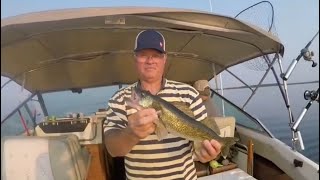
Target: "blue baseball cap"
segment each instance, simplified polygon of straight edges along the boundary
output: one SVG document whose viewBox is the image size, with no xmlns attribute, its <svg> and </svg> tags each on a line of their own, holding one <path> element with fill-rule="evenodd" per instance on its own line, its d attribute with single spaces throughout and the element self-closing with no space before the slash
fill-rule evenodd
<svg viewBox="0 0 320 180">
<path fill-rule="evenodd" d="M 159 32 L 154 30 L 145 30 L 143 31 L 142 31 L 137 35 L 135 43 L 135 47 L 134 51 L 136 52 L 145 49 L 154 49 L 162 53 L 165 53 L 165 39 L 163 35 Z"/>
</svg>

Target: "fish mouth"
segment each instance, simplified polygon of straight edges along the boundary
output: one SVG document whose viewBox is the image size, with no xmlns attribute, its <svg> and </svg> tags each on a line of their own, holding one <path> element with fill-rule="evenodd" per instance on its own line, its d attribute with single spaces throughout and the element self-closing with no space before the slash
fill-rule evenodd
<svg viewBox="0 0 320 180">
<path fill-rule="evenodd" d="M 142 98 L 143 98 L 143 94 L 141 90 L 139 90 L 139 88 L 134 87 L 132 88 L 131 97 L 129 98 L 125 97 L 124 100 L 125 102 L 128 106 L 137 110 L 142 110 L 143 108 L 139 103 Z"/>
<path fill-rule="evenodd" d="M 138 111 L 143 109 L 144 108 L 140 105 L 139 104 L 139 103 L 134 101 L 130 98 L 124 98 L 126 105 L 134 109 L 138 110 Z"/>
</svg>

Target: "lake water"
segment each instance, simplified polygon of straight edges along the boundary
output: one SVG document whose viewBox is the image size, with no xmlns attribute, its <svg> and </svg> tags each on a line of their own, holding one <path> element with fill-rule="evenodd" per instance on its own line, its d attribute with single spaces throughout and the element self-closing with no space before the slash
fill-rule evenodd
<svg viewBox="0 0 320 180">
<path fill-rule="evenodd" d="M 275 137 L 290 146 L 292 137 L 290 128 L 289 127 L 289 114 L 286 108 L 285 109 L 285 104 L 281 96 L 277 87 L 269 87 L 265 88 L 261 88 L 254 97 L 250 103 L 246 106 L 245 110 L 263 123 Z M 313 102 L 311 106 L 305 115 L 300 124 L 299 129 L 301 133 L 305 148 L 306 149 L 300 152 L 315 162 L 319 163 L 319 103 Z M 308 85 L 305 85 L 301 88 L 292 86 L 290 93 L 292 97 L 291 99 L 291 107 L 293 116 L 295 120 L 297 119 L 309 101 L 303 99 L 303 95 L 304 89 L 315 89 L 320 85 L 316 84 L 312 84 Z M 234 102 L 239 102 L 236 104 L 240 107 L 244 104 L 245 100 L 248 95 L 241 90 L 237 90 L 233 92 L 224 91 L 224 95 Z"/>
</svg>

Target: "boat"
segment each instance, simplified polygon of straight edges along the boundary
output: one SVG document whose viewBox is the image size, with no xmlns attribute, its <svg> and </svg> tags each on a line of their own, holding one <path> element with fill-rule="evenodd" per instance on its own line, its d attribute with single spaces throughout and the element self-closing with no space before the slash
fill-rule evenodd
<svg viewBox="0 0 320 180">
<path fill-rule="evenodd" d="M 100 88 L 104 91 L 113 92 L 136 81 L 137 77 L 133 68 L 133 46 L 137 33 L 146 29 L 154 29 L 161 32 L 166 37 L 168 58 L 165 74 L 166 78 L 192 85 L 196 81 L 201 79 L 212 80 L 220 73 L 231 67 L 251 60 L 258 57 L 264 57 L 270 65 L 268 72 L 283 55 L 285 49 L 279 38 L 256 26 L 234 18 L 200 11 L 181 9 L 150 7 L 103 7 L 99 8 L 83 8 L 54 10 L 31 13 L 1 19 L 1 74 L 31 94 L 1 121 L 1 131 L 7 132 L 1 134 L 1 177 L 8 180 L 15 179 L 86 179 L 103 180 L 124 178 L 123 158 L 111 158 L 104 145 L 103 124 L 105 117 L 107 99 L 95 98 L 95 88 Z M 257 119 L 212 89 L 214 101 L 225 109 L 225 117 L 217 117 L 217 123 L 226 134 L 225 136 L 238 136 L 240 140 L 233 148 L 230 163 L 223 168 L 214 169 L 207 164 L 197 164 L 198 180 L 223 179 L 298 179 L 313 180 L 319 178 L 319 165 L 279 140 Z M 78 111 L 64 115 L 67 105 L 77 106 Z M 91 99 L 100 99 L 97 109 L 86 109 L 94 103 Z M 59 107 L 64 113 L 55 114 L 54 107 Z M 64 93 L 60 102 L 56 101 L 59 93 Z M 37 109 L 29 105 L 36 102 Z M 1 86 L 2 91 L 9 82 Z M 92 92 L 90 97 L 86 92 Z M 13 126 L 19 126 L 16 130 Z"/>
</svg>

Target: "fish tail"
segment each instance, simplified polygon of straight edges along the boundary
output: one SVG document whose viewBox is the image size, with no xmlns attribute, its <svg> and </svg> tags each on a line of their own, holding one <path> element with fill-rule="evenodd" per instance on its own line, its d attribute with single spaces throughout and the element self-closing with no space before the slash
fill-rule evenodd
<svg viewBox="0 0 320 180">
<path fill-rule="evenodd" d="M 221 155 L 225 158 L 229 155 L 230 149 L 230 147 L 236 143 L 237 140 L 238 142 L 238 138 L 230 137 L 225 137 L 224 139 L 224 143 L 221 149 Z"/>
</svg>

